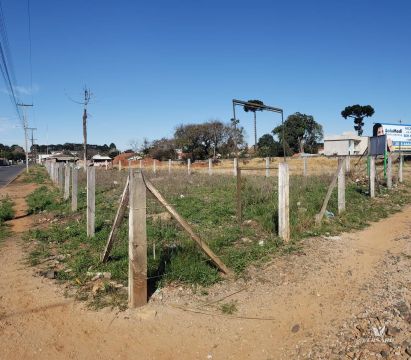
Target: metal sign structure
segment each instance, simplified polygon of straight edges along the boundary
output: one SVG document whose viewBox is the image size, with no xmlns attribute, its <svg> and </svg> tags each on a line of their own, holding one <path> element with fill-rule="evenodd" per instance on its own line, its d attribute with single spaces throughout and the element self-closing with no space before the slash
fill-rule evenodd
<svg viewBox="0 0 411 360">
<path fill-rule="evenodd" d="M 282 133 L 282 138 L 284 157 L 284 161 L 286 161 L 285 142 L 284 130 L 284 126 L 283 109 L 278 108 L 265 105 L 261 105 L 256 103 L 238 100 L 237 99 L 233 99 L 232 101 L 233 105 L 233 117 L 234 125 L 235 127 L 238 122 L 236 115 L 235 106 L 246 106 L 250 108 L 254 108 L 257 110 L 264 110 L 282 114 L 281 115 L 282 127 L 283 130 Z"/>
</svg>

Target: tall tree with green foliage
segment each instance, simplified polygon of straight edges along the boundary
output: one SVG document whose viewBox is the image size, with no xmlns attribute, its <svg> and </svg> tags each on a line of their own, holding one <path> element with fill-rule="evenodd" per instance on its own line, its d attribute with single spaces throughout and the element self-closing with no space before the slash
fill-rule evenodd
<svg viewBox="0 0 411 360">
<path fill-rule="evenodd" d="M 274 138 L 271 134 L 265 134 L 259 138 L 257 145 L 258 146 L 257 155 L 260 157 L 273 157 L 280 156 L 282 153 L 281 144 L 277 141 Z"/>
<path fill-rule="evenodd" d="M 289 116 L 288 116 L 283 125 L 278 126 L 271 131 L 280 139 L 280 143 L 282 143 L 282 138 L 283 126 L 284 126 L 284 132 L 285 146 L 287 154 L 285 155 L 291 155 L 299 152 L 302 150 L 309 153 L 316 153 L 318 150 L 318 145 L 323 138 L 323 127 L 315 121 L 313 116 L 297 112 Z"/>
<path fill-rule="evenodd" d="M 253 112 L 254 118 L 254 149 L 256 152 L 257 144 L 257 135 L 256 116 L 256 111 L 261 111 L 264 109 L 260 106 L 264 106 L 263 102 L 259 100 L 248 100 L 246 106 L 245 104 L 243 108 L 245 112 Z"/>
<path fill-rule="evenodd" d="M 375 112 L 372 106 L 368 105 L 362 106 L 357 104 L 357 105 L 348 106 L 341 112 L 342 118 L 343 116 L 346 120 L 348 116 L 354 119 L 354 128 L 357 132 L 360 137 L 363 133 L 363 129 L 361 128 L 365 125 L 363 121 L 365 117 L 371 117 L 374 113 Z"/>
</svg>

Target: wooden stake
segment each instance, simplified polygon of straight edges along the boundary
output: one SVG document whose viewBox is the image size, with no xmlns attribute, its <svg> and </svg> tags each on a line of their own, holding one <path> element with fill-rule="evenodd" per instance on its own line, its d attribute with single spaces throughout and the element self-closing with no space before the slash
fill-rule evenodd
<svg viewBox="0 0 411 360">
<path fill-rule="evenodd" d="M 373 198 L 375 197 L 375 187 L 376 173 L 375 160 L 375 156 L 370 156 L 370 163 L 369 182 L 369 187 L 370 197 Z"/>
<path fill-rule="evenodd" d="M 170 158 L 168 161 L 168 170 L 169 176 L 171 173 L 172 160 Z"/>
<path fill-rule="evenodd" d="M 78 186 L 78 170 L 75 165 L 74 167 L 73 165 L 72 174 L 72 204 L 71 208 L 73 212 L 77 211 L 77 206 L 78 200 L 77 202 Z"/>
<path fill-rule="evenodd" d="M 64 192 L 64 200 L 66 200 L 69 198 L 70 194 L 70 172 L 71 168 L 68 163 L 67 165 L 66 163 L 65 170 L 65 175 Z"/>
<path fill-rule="evenodd" d="M 146 189 L 141 170 L 135 170 L 130 173 L 129 187 L 130 191 L 129 229 L 129 263 L 128 292 L 128 303 L 130 308 L 140 307 L 147 304 L 147 245 L 146 222 Z"/>
<path fill-rule="evenodd" d="M 338 161 L 338 167 L 341 169 L 338 175 L 338 213 L 341 214 L 345 211 L 346 207 L 345 196 L 345 172 L 346 168 L 340 163 L 344 162 L 344 160 L 345 159 L 339 158 Z M 347 160 L 346 156 L 345 160 Z"/>
<path fill-rule="evenodd" d="M 87 237 L 94 237 L 95 233 L 95 167 L 90 165 L 87 169 Z"/>
<path fill-rule="evenodd" d="M 233 273 L 226 266 L 214 253 L 200 237 L 196 235 L 191 227 L 177 212 L 163 197 L 159 192 L 152 184 L 149 180 L 145 179 L 145 183 L 147 188 L 157 199 L 166 209 L 197 244 L 200 248 L 211 260 L 222 272 L 228 275 L 232 275 Z"/>
<path fill-rule="evenodd" d="M 278 213 L 279 237 L 283 239 L 287 243 L 290 239 L 289 216 L 289 178 L 288 163 L 279 163 L 278 182 Z"/>
<path fill-rule="evenodd" d="M 338 176 L 340 174 L 341 168 L 341 167 L 345 165 L 345 161 L 342 161 L 342 162 L 338 164 L 338 167 L 336 172 L 333 177 L 332 181 L 330 184 L 325 198 L 321 209 L 319 214 L 317 214 L 315 220 L 318 225 L 321 222 L 327 207 L 330 198 L 333 190 L 336 185 Z"/>
<path fill-rule="evenodd" d="M 126 184 L 123 191 L 119 206 L 116 213 L 113 225 L 111 230 L 103 253 L 101 257 L 101 262 L 107 262 L 110 252 L 115 241 L 120 227 L 126 213 L 128 202 L 129 204 L 129 177 L 127 177 Z"/>
</svg>

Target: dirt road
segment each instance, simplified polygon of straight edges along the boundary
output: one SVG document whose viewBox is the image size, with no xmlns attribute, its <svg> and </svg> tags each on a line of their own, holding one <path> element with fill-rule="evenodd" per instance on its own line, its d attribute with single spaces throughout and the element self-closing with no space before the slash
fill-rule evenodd
<svg viewBox="0 0 411 360">
<path fill-rule="evenodd" d="M 251 280 L 218 284 L 209 290 L 208 295 L 195 294 L 189 289 L 167 288 L 156 294 L 147 306 L 139 310 L 120 312 L 110 310 L 92 311 L 85 308 L 83 304 L 65 297 L 62 288 L 52 280 L 37 276 L 32 268 L 25 265 L 20 232 L 32 226 L 32 218 L 25 215 L 25 197 L 34 187 L 17 181 L 0 191 L 0 195 L 8 193 L 16 203 L 17 219 L 11 222 L 15 234 L 0 245 L 1 276 L 0 281 L 0 359 L 18 359 L 304 359 L 308 358 L 325 359 L 370 359 L 381 358 L 406 359 L 411 348 L 410 276 L 411 248 L 411 206 L 359 232 L 344 234 L 338 237 L 308 239 L 300 253 L 277 258 L 263 269 L 255 269 Z M 238 311 L 233 315 L 223 315 L 217 306 L 226 301 L 235 301 Z M 384 334 L 376 335 L 375 328 L 380 331 L 384 325 Z"/>
</svg>

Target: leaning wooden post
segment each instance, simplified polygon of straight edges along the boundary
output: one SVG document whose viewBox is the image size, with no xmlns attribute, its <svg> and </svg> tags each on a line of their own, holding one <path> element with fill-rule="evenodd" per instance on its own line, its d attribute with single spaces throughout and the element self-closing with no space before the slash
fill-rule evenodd
<svg viewBox="0 0 411 360">
<path fill-rule="evenodd" d="M 338 167 L 340 170 L 338 174 L 338 186 L 337 184 L 338 190 L 338 213 L 341 214 L 345 211 L 346 207 L 345 190 L 345 175 L 346 169 L 343 165 L 344 159 L 339 157 L 338 162 Z M 347 161 L 347 157 L 346 156 L 345 161 Z"/>
<path fill-rule="evenodd" d="M 147 246 L 146 223 L 146 188 L 141 171 L 135 170 L 130 173 L 129 214 L 129 264 L 128 287 L 128 303 L 130 308 L 140 307 L 147 303 Z"/>
<path fill-rule="evenodd" d="M 305 155 L 303 158 L 303 176 L 306 177 L 307 177 L 307 158 Z"/>
<path fill-rule="evenodd" d="M 270 171 L 269 167 L 270 165 L 270 159 L 271 158 L 267 157 L 265 159 L 265 168 L 266 168 L 265 172 L 265 176 L 268 177 L 270 176 Z"/>
<path fill-rule="evenodd" d="M 212 173 L 212 159 L 209 159 L 208 162 L 208 173 L 211 177 Z"/>
<path fill-rule="evenodd" d="M 69 198 L 70 194 L 70 173 L 71 167 L 67 164 L 65 167 L 65 175 L 64 192 L 64 200 L 66 200 Z"/>
<path fill-rule="evenodd" d="M 87 237 L 94 237 L 95 233 L 95 167 L 90 165 L 87 169 Z"/>
<path fill-rule="evenodd" d="M 233 165 L 233 175 L 235 176 L 237 175 L 238 159 L 236 158 L 234 158 Z"/>
<path fill-rule="evenodd" d="M 242 222 L 242 207 L 241 188 L 241 170 L 238 166 L 237 168 L 236 171 L 237 189 L 236 187 L 237 193 L 236 191 L 237 209 L 237 219 L 240 225 Z"/>
<path fill-rule="evenodd" d="M 375 183 L 376 175 L 375 160 L 375 156 L 370 156 L 370 163 L 369 182 L 369 187 L 370 197 L 373 198 L 375 197 Z"/>
<path fill-rule="evenodd" d="M 387 187 L 388 189 L 392 189 L 392 158 L 390 153 L 388 153 L 388 156 L 387 161 L 388 159 L 387 166 Z"/>
<path fill-rule="evenodd" d="M 402 153 L 400 155 L 399 162 L 400 160 L 399 165 L 399 182 L 402 183 L 403 181 L 403 165 L 404 157 Z"/>
<path fill-rule="evenodd" d="M 171 174 L 171 171 L 172 161 L 170 158 L 168 161 L 168 173 Z"/>
<path fill-rule="evenodd" d="M 278 219 L 279 237 L 288 242 L 290 238 L 289 217 L 289 172 L 287 163 L 279 163 L 278 182 Z"/>
<path fill-rule="evenodd" d="M 71 200 L 72 200 L 71 204 L 71 208 L 73 212 L 77 211 L 78 201 L 77 202 L 78 186 L 78 170 L 75 165 L 72 170 L 72 195 Z"/>
<path fill-rule="evenodd" d="M 188 175 L 191 175 L 191 161 L 190 157 L 187 161 L 187 167 Z"/>
</svg>

